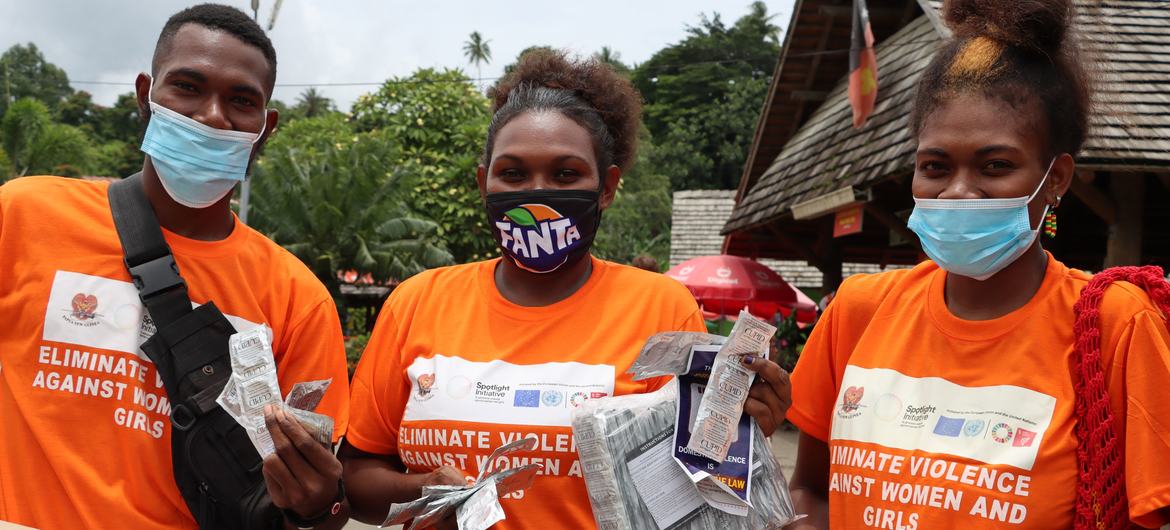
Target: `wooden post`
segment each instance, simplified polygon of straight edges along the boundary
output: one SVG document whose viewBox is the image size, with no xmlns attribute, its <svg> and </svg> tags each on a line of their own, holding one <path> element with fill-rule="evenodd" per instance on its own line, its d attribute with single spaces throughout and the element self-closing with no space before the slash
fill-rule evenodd
<svg viewBox="0 0 1170 530">
<path fill-rule="evenodd" d="M 1126 173 L 1114 172 L 1111 177 L 1110 188 L 1114 204 L 1118 205 L 1116 212 L 1116 222 L 1110 226 L 1104 267 L 1109 267 L 1142 264 L 1143 216 L 1144 212 L 1146 173 Z"/>
<path fill-rule="evenodd" d="M 819 267 L 823 275 L 822 288 L 824 293 L 835 291 L 843 281 L 843 253 L 840 245 L 833 236 L 833 218 L 829 215 L 822 223 L 818 244 L 817 254 L 822 256 L 821 263 Z"/>
</svg>

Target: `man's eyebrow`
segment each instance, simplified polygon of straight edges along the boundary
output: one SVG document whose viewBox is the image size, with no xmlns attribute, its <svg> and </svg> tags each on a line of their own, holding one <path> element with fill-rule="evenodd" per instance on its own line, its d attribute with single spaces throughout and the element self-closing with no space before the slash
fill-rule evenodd
<svg viewBox="0 0 1170 530">
<path fill-rule="evenodd" d="M 258 98 L 262 101 L 266 99 L 265 95 L 259 88 L 254 85 L 248 84 L 239 84 L 232 86 L 232 92 L 248 94 Z"/>
<path fill-rule="evenodd" d="M 167 73 L 166 77 L 179 76 L 184 76 L 189 77 L 199 82 L 207 82 L 207 76 L 198 70 L 187 67 L 181 67 L 170 71 Z"/>
</svg>

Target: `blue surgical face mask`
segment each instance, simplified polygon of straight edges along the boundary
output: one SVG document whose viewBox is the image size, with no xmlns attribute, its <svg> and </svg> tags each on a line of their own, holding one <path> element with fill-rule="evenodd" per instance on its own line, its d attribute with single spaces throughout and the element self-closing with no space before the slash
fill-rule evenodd
<svg viewBox="0 0 1170 530">
<path fill-rule="evenodd" d="M 178 203 L 191 208 L 207 208 L 233 191 L 236 184 L 245 180 L 248 166 L 255 144 L 263 134 L 264 128 L 258 133 L 215 129 L 153 102 L 152 92 L 153 80 L 149 100 L 152 114 L 140 149 L 149 156 L 164 189 Z"/>
<path fill-rule="evenodd" d="M 988 279 L 1021 257 L 1031 246 L 1038 236 L 1039 228 L 1032 229 L 1028 206 L 1043 187 L 1052 168 L 1052 163 L 1037 189 L 1029 196 L 1007 199 L 915 199 L 915 206 L 907 226 L 918 235 L 925 253 L 945 271 L 981 281 Z M 1049 209 L 1046 205 L 1042 219 Z"/>
</svg>

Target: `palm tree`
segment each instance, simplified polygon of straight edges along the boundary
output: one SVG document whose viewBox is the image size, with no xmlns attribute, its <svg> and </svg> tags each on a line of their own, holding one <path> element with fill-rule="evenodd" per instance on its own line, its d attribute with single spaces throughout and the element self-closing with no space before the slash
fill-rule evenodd
<svg viewBox="0 0 1170 530">
<path fill-rule="evenodd" d="M 610 66 L 620 73 L 627 74 L 630 72 L 630 68 L 621 61 L 619 53 L 613 50 L 608 46 L 603 46 L 600 51 L 595 54 L 595 58 L 599 61 Z"/>
<path fill-rule="evenodd" d="M 93 148 L 91 140 L 80 128 L 53 122 L 50 112 L 42 102 L 31 98 L 23 98 L 11 104 L 0 123 L 0 163 L 0 183 L 9 178 L 33 174 L 54 174 L 66 176 L 77 176 L 89 169 Z"/>
<path fill-rule="evenodd" d="M 319 116 L 335 110 L 334 104 L 330 98 L 326 97 L 314 87 L 309 87 L 299 97 L 295 109 L 301 116 L 308 118 Z"/>
<path fill-rule="evenodd" d="M 481 64 L 490 63 L 491 57 L 490 40 L 484 40 L 478 31 L 473 31 L 470 35 L 468 41 L 463 45 L 464 54 L 468 61 L 476 66 L 477 70 L 477 83 L 482 78 L 480 67 Z"/>
</svg>

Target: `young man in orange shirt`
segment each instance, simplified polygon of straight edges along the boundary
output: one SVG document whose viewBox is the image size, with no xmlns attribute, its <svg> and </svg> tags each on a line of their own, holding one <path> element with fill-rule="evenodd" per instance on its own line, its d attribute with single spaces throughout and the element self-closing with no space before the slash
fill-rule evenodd
<svg viewBox="0 0 1170 530">
<path fill-rule="evenodd" d="M 105 184 L 52 177 L 17 178 L 0 188 L 0 351 L 0 519 L 42 529 L 198 528 L 179 491 L 172 470 L 170 401 L 153 364 L 138 346 L 154 332 L 124 263 Z M 277 111 L 267 109 L 276 74 L 275 50 L 259 26 L 236 8 L 202 4 L 178 13 L 167 22 L 156 45 L 151 75 L 139 74 L 135 84 L 140 112 L 150 120 L 143 146 L 145 156 L 140 182 L 196 305 L 214 302 L 238 331 L 266 324 L 273 332 L 273 350 L 283 394 L 296 382 L 332 378 L 332 385 L 317 411 L 335 418 L 335 440 L 345 431 L 348 419 L 348 393 L 343 344 L 336 309 L 324 286 L 295 257 L 239 221 L 230 210 L 231 192 L 278 121 Z M 304 429 L 284 414 L 268 415 L 277 453 L 264 460 L 264 477 L 272 501 L 293 522 L 313 521 L 320 528 L 340 528 L 348 512 L 341 502 L 341 466 L 326 447 L 312 443 Z M 235 149 L 210 150 L 192 137 Z"/>
</svg>

